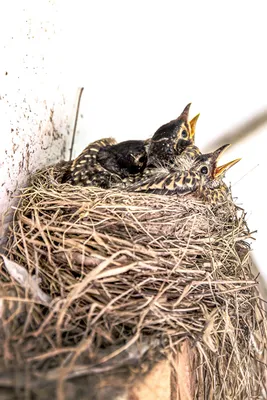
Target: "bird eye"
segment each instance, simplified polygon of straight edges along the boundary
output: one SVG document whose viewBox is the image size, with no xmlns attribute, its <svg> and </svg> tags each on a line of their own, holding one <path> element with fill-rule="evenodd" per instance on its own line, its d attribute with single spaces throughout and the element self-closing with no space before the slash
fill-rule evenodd
<svg viewBox="0 0 267 400">
<path fill-rule="evenodd" d="M 183 130 L 181 134 L 182 137 L 185 138 L 187 137 L 187 131 L 185 130 Z"/>
<path fill-rule="evenodd" d="M 207 174 L 208 172 L 208 168 L 205 166 L 203 166 L 200 171 L 202 175 L 203 174 Z"/>
</svg>

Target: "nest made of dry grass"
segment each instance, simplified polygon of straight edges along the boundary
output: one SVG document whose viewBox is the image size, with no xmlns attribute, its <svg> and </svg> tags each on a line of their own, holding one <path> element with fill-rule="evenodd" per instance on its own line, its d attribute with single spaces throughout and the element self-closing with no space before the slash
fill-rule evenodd
<svg viewBox="0 0 267 400">
<path fill-rule="evenodd" d="M 251 272 L 250 248 L 247 242 L 251 235 L 245 221 L 245 214 L 230 201 L 212 208 L 193 198 L 182 198 L 107 190 L 93 187 L 83 188 L 57 183 L 61 172 L 56 168 L 49 168 L 34 174 L 29 186 L 22 191 L 9 236 L 7 247 L 7 258 L 26 268 L 33 284 L 21 285 L 7 271 L 3 263 L 1 268 L 2 292 L 2 354 L 3 360 L 2 371 L 16 371 L 18 390 L 22 390 L 25 383 L 24 375 L 27 371 L 27 391 L 33 391 L 52 383 L 62 390 L 64 381 L 124 367 L 137 366 L 139 371 L 147 370 L 151 362 L 176 350 L 187 339 L 196 355 L 196 374 L 198 383 L 195 398 L 242 399 L 265 398 L 265 358 L 266 338 L 265 315 L 259 296 L 257 283 Z M 7 387 L 14 382 L 5 376 L 0 383 Z"/>
</svg>

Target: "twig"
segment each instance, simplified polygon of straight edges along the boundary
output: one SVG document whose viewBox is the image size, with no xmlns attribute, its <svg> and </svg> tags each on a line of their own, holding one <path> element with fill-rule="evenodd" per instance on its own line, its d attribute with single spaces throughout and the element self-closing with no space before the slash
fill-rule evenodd
<svg viewBox="0 0 267 400">
<path fill-rule="evenodd" d="M 75 118 L 74 126 L 73 130 L 72 139 L 70 150 L 70 156 L 69 161 L 73 160 L 72 159 L 73 150 L 75 139 L 77 124 L 79 112 L 81 99 L 84 88 L 83 87 L 79 89 L 78 101 L 77 106 Z"/>
</svg>

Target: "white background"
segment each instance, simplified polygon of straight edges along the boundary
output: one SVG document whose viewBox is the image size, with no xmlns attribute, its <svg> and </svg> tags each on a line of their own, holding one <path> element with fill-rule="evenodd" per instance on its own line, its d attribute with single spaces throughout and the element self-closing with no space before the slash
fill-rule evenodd
<svg viewBox="0 0 267 400">
<path fill-rule="evenodd" d="M 188 102 L 192 102 L 191 116 L 201 113 L 197 126 L 196 143 L 205 152 L 225 143 L 224 136 L 237 130 L 255 117 L 261 114 L 261 125 L 246 138 L 236 143 L 224 156 L 222 163 L 241 156 L 243 160 L 228 172 L 227 178 L 233 185 L 234 195 L 238 197 L 237 202 L 246 209 L 250 228 L 258 230 L 257 240 L 253 245 L 257 261 L 263 275 L 267 276 L 265 260 L 266 203 L 265 190 L 266 183 L 267 87 L 266 77 L 267 71 L 267 5 L 266 1 L 137 1 L 73 1 L 53 0 L 31 1 L 6 1 L 1 11 L 0 120 L 1 133 L 0 160 L 0 197 L 2 211 L 7 207 L 10 196 L 9 192 L 24 182 L 28 172 L 62 158 L 64 151 L 67 159 L 78 88 L 84 86 L 75 151 L 75 156 L 90 142 L 101 137 L 113 136 L 118 140 L 150 137 L 159 126 L 177 117 Z M 63 135 L 56 139 L 50 134 L 53 129 L 50 118 L 52 108 L 55 127 Z M 28 152 L 29 164 L 21 164 Z"/>
</svg>

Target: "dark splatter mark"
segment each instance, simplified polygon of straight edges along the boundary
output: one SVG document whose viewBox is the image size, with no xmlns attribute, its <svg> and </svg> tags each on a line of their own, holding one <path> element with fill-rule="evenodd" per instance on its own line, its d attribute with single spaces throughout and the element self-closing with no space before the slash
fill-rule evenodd
<svg viewBox="0 0 267 400">
<path fill-rule="evenodd" d="M 55 124 L 53 118 L 54 114 L 54 110 L 52 109 L 50 109 L 50 117 L 49 119 L 51 123 L 52 127 L 52 131 L 51 133 L 54 140 L 57 140 L 62 138 L 63 136 L 63 134 L 58 131 L 55 126 Z"/>
<path fill-rule="evenodd" d="M 66 139 L 64 139 L 63 144 L 61 150 L 61 159 L 65 160 L 63 159 L 65 159 L 66 149 Z"/>
<path fill-rule="evenodd" d="M 27 172 L 29 172 L 30 156 L 29 143 L 27 143 L 26 146 L 26 159 L 25 157 L 26 164 L 26 168 Z"/>
</svg>

